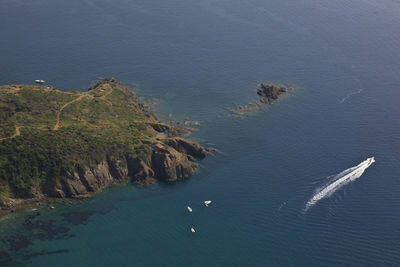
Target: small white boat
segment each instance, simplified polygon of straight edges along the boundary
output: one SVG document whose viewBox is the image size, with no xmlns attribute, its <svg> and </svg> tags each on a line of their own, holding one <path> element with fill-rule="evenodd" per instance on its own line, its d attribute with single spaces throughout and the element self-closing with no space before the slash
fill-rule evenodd
<svg viewBox="0 0 400 267">
<path fill-rule="evenodd" d="M 32 208 L 31 211 L 37 211 L 39 209 L 35 208 Z"/>
<path fill-rule="evenodd" d="M 187 210 L 190 212 L 192 212 L 193 211 L 191 207 L 189 206 L 187 206 Z"/>
<path fill-rule="evenodd" d="M 42 84 L 46 82 L 43 80 L 35 80 L 35 83 Z"/>
<path fill-rule="evenodd" d="M 52 209 L 56 208 L 52 205 L 50 205 L 48 206 Z"/>
<path fill-rule="evenodd" d="M 195 229 L 193 228 L 191 228 L 191 232 L 194 233 L 195 233 Z"/>
<path fill-rule="evenodd" d="M 206 200 L 208 201 L 204 201 L 204 205 L 207 207 L 209 207 L 207 206 L 213 202 L 210 200 Z"/>
</svg>

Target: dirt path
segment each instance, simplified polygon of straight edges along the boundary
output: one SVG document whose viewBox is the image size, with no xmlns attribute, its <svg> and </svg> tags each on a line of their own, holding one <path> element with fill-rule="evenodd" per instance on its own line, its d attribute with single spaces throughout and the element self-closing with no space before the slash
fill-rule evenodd
<svg viewBox="0 0 400 267">
<path fill-rule="evenodd" d="M 57 121 L 54 127 L 53 126 L 53 130 L 58 130 L 60 121 L 60 117 L 61 113 L 65 107 L 66 108 L 69 105 L 80 100 L 84 97 L 84 94 L 81 95 L 73 100 L 63 105 L 58 112 L 57 117 Z"/>
<path fill-rule="evenodd" d="M 17 126 L 15 127 L 16 129 L 16 133 L 11 137 L 13 138 L 17 136 L 20 136 L 20 128 L 23 126 Z"/>
<path fill-rule="evenodd" d="M 112 92 L 113 94 L 113 88 L 111 86 L 107 86 L 108 90 L 109 88 L 108 92 L 107 92 L 99 98 L 104 99 L 105 99 L 105 97 L 111 94 Z"/>
<path fill-rule="evenodd" d="M 20 136 L 20 128 L 23 126 L 15 126 L 15 134 L 13 134 L 13 135 L 9 137 L 1 138 L 0 141 L 8 139 L 11 139 L 17 136 Z"/>
</svg>

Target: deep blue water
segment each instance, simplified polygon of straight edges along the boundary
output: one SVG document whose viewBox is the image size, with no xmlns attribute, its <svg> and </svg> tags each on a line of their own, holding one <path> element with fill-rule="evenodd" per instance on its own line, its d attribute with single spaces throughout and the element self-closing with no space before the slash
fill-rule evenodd
<svg viewBox="0 0 400 267">
<path fill-rule="evenodd" d="M 282 1 L 260 0 L 145 0 L 0 0 L 0 84 L 29 83 L 40 78 L 61 89 L 85 89 L 101 77 L 114 76 L 147 100 L 155 103 L 154 108 L 162 120 L 170 113 L 179 120 L 199 120 L 201 125 L 191 138 L 216 146 L 222 153 L 202 161 L 199 172 L 191 179 L 171 185 L 139 187 L 130 184 L 113 187 L 90 199 L 57 204 L 55 209 L 41 208 L 38 213 L 27 210 L 0 219 L 0 265 L 19 266 L 336 266 L 400 266 L 400 260 L 400 91 L 400 2 L 395 0 L 288 0 Z M 255 100 L 255 88 L 259 82 L 281 83 L 295 87 L 295 91 L 275 104 L 244 118 L 232 118 L 226 109 Z M 325 184 L 328 177 L 356 165 L 372 155 L 377 160 L 360 178 L 340 189 L 305 212 L 304 207 L 317 188 Z M 212 205 L 206 209 L 200 202 L 213 199 Z M 185 211 L 188 204 L 195 210 L 191 215 Z M 197 229 L 195 234 L 188 233 L 191 226 Z"/>
</svg>

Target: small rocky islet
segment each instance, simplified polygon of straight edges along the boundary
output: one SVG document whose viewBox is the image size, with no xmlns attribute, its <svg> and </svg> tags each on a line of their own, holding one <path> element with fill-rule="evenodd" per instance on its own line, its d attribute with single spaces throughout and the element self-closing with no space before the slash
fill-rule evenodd
<svg viewBox="0 0 400 267">
<path fill-rule="evenodd" d="M 86 92 L 59 90 L 53 87 L 40 85 L 0 85 L 0 207 L 4 210 L 11 210 L 32 203 L 40 203 L 55 199 L 88 197 L 110 185 L 130 180 L 143 185 L 157 181 L 169 182 L 187 178 L 197 170 L 196 160 L 201 159 L 211 154 L 212 150 L 183 137 L 189 132 L 185 128 L 160 122 L 149 110 L 145 103 L 139 101 L 133 92 L 113 78 L 107 78 L 93 86 Z"/>
<path fill-rule="evenodd" d="M 262 83 L 257 87 L 256 92 L 259 98 L 259 100 L 255 102 L 251 102 L 245 105 L 240 105 L 230 111 L 235 115 L 243 115 L 254 112 L 262 108 L 262 104 L 273 104 L 277 100 L 285 95 L 290 91 L 294 90 L 294 88 L 281 85 L 277 85 Z"/>
</svg>

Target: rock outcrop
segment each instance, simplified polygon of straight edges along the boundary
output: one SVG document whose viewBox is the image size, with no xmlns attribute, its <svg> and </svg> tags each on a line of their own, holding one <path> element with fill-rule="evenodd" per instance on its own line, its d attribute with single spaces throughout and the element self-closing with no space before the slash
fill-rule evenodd
<svg viewBox="0 0 400 267">
<path fill-rule="evenodd" d="M 258 94 L 260 98 L 260 102 L 265 103 L 271 104 L 290 90 L 293 90 L 293 88 L 289 88 L 285 86 L 281 85 L 276 86 L 271 84 L 267 84 L 261 83 L 257 89 L 257 94 Z"/>
<path fill-rule="evenodd" d="M 236 115 L 243 115 L 257 111 L 262 108 L 262 104 L 272 104 L 278 99 L 286 94 L 293 89 L 282 85 L 275 86 L 277 85 L 267 84 L 261 83 L 257 88 L 257 94 L 259 97 L 259 101 L 253 103 L 251 102 L 245 105 L 239 105 L 234 109 L 230 109 L 231 112 Z"/>
</svg>

